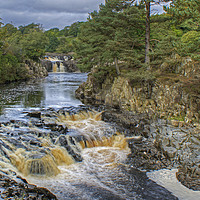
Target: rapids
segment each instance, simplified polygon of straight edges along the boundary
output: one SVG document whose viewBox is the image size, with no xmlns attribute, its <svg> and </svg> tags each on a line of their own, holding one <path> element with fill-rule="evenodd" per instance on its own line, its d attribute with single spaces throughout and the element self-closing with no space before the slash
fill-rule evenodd
<svg viewBox="0 0 200 200">
<path fill-rule="evenodd" d="M 158 199 L 167 199 L 172 200 L 177 198 L 171 194 L 168 190 L 149 179 L 146 174 L 124 163 L 130 153 L 128 142 L 130 138 L 126 138 L 123 133 L 118 133 L 112 125 L 101 120 L 101 112 L 96 111 L 84 105 L 76 99 L 74 94 L 80 83 L 86 80 L 87 74 L 52 73 L 45 79 L 31 82 L 1 86 L 0 99 L 0 173 L 5 173 L 13 178 L 18 174 L 32 184 L 46 188 L 62 200 L 80 199 L 81 200 L 109 200 Z"/>
</svg>

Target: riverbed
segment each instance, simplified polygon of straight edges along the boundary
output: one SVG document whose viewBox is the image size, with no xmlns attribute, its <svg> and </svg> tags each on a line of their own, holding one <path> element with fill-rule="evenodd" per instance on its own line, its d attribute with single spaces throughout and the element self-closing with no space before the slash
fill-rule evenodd
<svg viewBox="0 0 200 200">
<path fill-rule="evenodd" d="M 100 117 L 101 113 L 88 108 L 82 102 L 75 98 L 75 91 L 81 83 L 87 80 L 87 74 L 79 73 L 51 73 L 45 79 L 35 80 L 23 83 L 16 83 L 8 85 L 0 86 L 0 105 L 1 139 L 5 142 L 5 147 L 9 146 L 8 158 L 12 157 L 11 160 L 2 158 L 3 161 L 2 168 L 8 168 L 23 177 L 30 183 L 35 184 L 40 187 L 44 187 L 48 189 L 60 199 L 100 200 L 101 199 L 107 200 L 112 199 L 119 200 L 124 199 L 128 200 L 137 199 L 163 199 L 178 199 L 187 200 L 191 199 L 198 200 L 199 192 L 195 192 L 186 188 L 175 181 L 171 182 L 172 179 L 167 178 L 172 176 L 174 181 L 175 171 L 171 170 L 166 170 L 164 174 L 168 173 L 165 177 L 161 171 L 155 171 L 147 174 L 126 164 L 126 160 L 130 150 L 124 141 L 124 136 L 115 133 L 115 129 L 112 125 L 101 120 Z M 65 160 L 60 158 L 59 162 L 55 162 L 57 166 L 53 168 L 56 173 L 50 173 L 51 170 L 47 169 L 47 173 L 39 173 L 40 170 L 25 170 L 19 163 L 21 159 L 30 162 L 36 161 L 50 154 L 46 154 L 47 148 L 56 159 L 57 157 L 51 152 L 58 153 L 58 148 L 63 149 L 61 139 L 61 135 L 72 140 L 80 137 L 85 138 L 84 145 L 76 155 L 72 158 L 66 157 Z M 20 140 L 17 145 L 9 139 Z M 78 152 L 80 148 L 71 143 L 71 144 Z M 32 142 L 27 141 L 26 137 L 32 138 Z M 17 164 L 13 161 L 20 159 Z M 70 164 L 67 159 L 72 159 Z M 184 191 L 188 194 L 183 196 Z M 67 155 L 62 153 L 62 157 Z M 29 154 L 32 160 L 29 159 Z M 43 155 L 45 150 L 45 156 Z"/>
</svg>

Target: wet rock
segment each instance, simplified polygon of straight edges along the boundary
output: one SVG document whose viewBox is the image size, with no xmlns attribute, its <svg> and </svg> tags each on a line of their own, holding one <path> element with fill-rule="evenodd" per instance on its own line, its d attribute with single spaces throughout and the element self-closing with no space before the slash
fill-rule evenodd
<svg viewBox="0 0 200 200">
<path fill-rule="evenodd" d="M 147 170 L 152 169 L 158 169 L 176 167 L 180 169 L 185 169 L 180 172 L 178 177 L 181 182 L 191 189 L 200 190 L 200 186 L 197 181 L 199 178 L 199 165 L 200 161 L 197 159 L 200 151 L 199 139 L 200 132 L 197 126 L 185 125 L 186 124 L 180 126 L 180 122 L 175 120 L 174 122 L 177 122 L 173 126 L 171 121 L 164 120 L 153 120 L 145 119 L 144 115 L 140 115 L 130 114 L 126 111 L 116 111 L 112 108 L 112 112 L 106 110 L 106 111 L 103 115 L 103 119 L 114 124 L 118 130 L 118 126 L 123 127 L 128 137 L 138 136 L 143 135 L 147 139 L 139 143 L 135 141 L 129 141 L 129 146 L 132 152 L 129 156 L 129 163 L 134 167 L 143 169 Z M 184 178 L 187 176 L 187 179 Z"/>
<path fill-rule="evenodd" d="M 22 182 L 20 178 L 15 178 L 15 180 L 8 176 L 6 176 L 0 173 L 0 192 L 1 190 L 0 197 L 2 199 L 10 199 L 16 200 L 14 199 L 33 200 L 40 199 L 57 200 L 56 196 L 51 193 L 51 192 L 44 188 L 41 188 L 34 185 L 28 184 L 26 181 Z"/>
<path fill-rule="evenodd" d="M 80 153 L 81 153 L 81 150 L 79 145 L 75 139 L 75 138 L 72 137 L 67 135 L 65 136 L 61 135 L 63 136 L 61 136 L 57 139 L 56 144 L 60 144 L 59 145 L 64 147 L 67 151 L 74 159 L 75 161 L 80 162 L 83 160 L 83 159 Z"/>
<path fill-rule="evenodd" d="M 41 119 L 41 112 L 39 111 L 34 111 L 36 112 L 31 112 L 27 114 L 29 117 L 32 117 Z"/>
<path fill-rule="evenodd" d="M 31 77 L 32 79 L 41 78 L 48 76 L 48 73 L 45 67 L 43 66 L 42 65 L 40 62 L 35 62 L 31 60 L 25 60 L 25 66 L 27 70 L 29 79 Z"/>
<path fill-rule="evenodd" d="M 181 183 L 187 187 L 197 191 L 199 191 L 200 183 L 200 175 L 198 174 L 194 177 L 190 176 L 189 177 L 187 172 L 186 174 L 183 168 L 180 168 L 178 172 L 176 173 L 177 177 L 177 178 Z"/>
<path fill-rule="evenodd" d="M 175 157 L 177 150 L 176 148 L 172 147 L 167 147 L 167 146 L 163 148 L 164 152 L 167 156 L 168 158 L 173 159 Z"/>
<path fill-rule="evenodd" d="M 169 168 L 173 166 L 173 163 L 161 152 L 150 142 L 146 141 L 141 142 L 143 143 L 131 142 L 129 142 L 129 147 L 131 150 L 131 154 L 129 154 L 127 162 L 133 167 L 145 170 L 156 170 L 168 167 Z"/>
<path fill-rule="evenodd" d="M 176 127 L 179 127 L 179 121 L 177 120 L 171 120 L 171 124 Z"/>
</svg>

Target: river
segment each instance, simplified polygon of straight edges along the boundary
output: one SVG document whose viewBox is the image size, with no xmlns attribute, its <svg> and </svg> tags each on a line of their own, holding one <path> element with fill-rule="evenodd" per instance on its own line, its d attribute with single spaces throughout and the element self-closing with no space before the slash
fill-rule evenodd
<svg viewBox="0 0 200 200">
<path fill-rule="evenodd" d="M 87 77 L 87 74 L 79 73 L 49 73 L 49 76 L 43 79 L 32 80 L 28 82 L 18 83 L 14 83 L 7 85 L 0 86 L 0 112 L 1 116 L 0 120 L 11 119 L 13 116 L 18 118 L 25 111 L 51 107 L 55 108 L 59 108 L 69 106 L 77 106 L 83 104 L 79 100 L 75 98 L 74 92 L 82 82 L 86 81 Z"/>
<path fill-rule="evenodd" d="M 87 109 L 79 100 L 75 98 L 75 91 L 81 83 L 87 80 L 87 74 L 77 73 L 51 73 L 44 79 L 37 80 L 24 83 L 15 83 L 8 85 L 0 86 L 0 122 L 2 123 L 0 131 L 0 139 L 4 145 L 3 154 L 0 150 L 0 169 L 9 168 L 26 179 L 30 183 L 38 186 L 47 188 L 59 198 L 57 199 L 66 200 L 77 199 L 84 200 L 123 200 L 144 199 L 148 200 L 161 199 L 172 200 L 177 198 L 171 194 L 172 192 L 181 199 L 185 199 L 180 190 L 185 191 L 182 187 L 178 192 L 171 189 L 177 184 L 176 181 L 170 182 L 174 177 L 175 172 L 173 170 L 169 175 L 169 170 L 160 175 L 162 171 L 156 174 L 154 172 L 147 174 L 124 164 L 128 154 L 130 153 L 126 140 L 123 135 L 115 134 L 115 129 L 109 124 L 102 121 L 99 117 L 101 113 Z M 35 117 L 28 117 L 27 114 L 37 112 L 43 116 Z M 74 139 L 79 138 L 86 138 L 78 144 Z M 163 187 L 152 181 L 153 179 L 160 183 Z M 167 180 L 172 176 L 169 181 L 169 185 L 166 184 Z M 64 126 L 68 126 L 68 130 L 66 131 Z M 159 181 L 158 177 L 165 181 Z M 172 191 L 169 192 L 165 187 Z"/>
</svg>

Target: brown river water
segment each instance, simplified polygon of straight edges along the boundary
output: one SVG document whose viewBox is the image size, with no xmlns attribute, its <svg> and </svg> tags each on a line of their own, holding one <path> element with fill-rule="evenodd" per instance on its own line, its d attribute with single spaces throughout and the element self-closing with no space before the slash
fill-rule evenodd
<svg viewBox="0 0 200 200">
<path fill-rule="evenodd" d="M 75 98 L 75 91 L 81 83 L 87 80 L 87 74 L 77 73 L 50 73 L 47 78 L 40 80 L 23 83 L 0 86 L 0 120 L 1 124 L 0 131 L 0 170 L 12 170 L 26 179 L 29 183 L 46 188 L 56 195 L 58 199 L 69 200 L 73 199 L 82 200 L 123 200 L 158 199 L 162 200 L 167 199 L 197 200 L 200 199 L 200 193 L 188 189 L 180 184 L 177 180 L 175 176 L 176 169 L 170 170 L 163 170 L 148 172 L 142 172 L 125 164 L 126 157 L 130 152 L 127 141 L 123 134 L 117 133 L 112 125 L 101 120 L 101 113 L 87 108 L 82 102 Z M 27 113 L 36 112 L 42 113 L 40 120 L 27 117 Z M 67 131 L 60 132 L 49 127 L 53 125 L 61 127 L 67 127 Z"/>
</svg>

